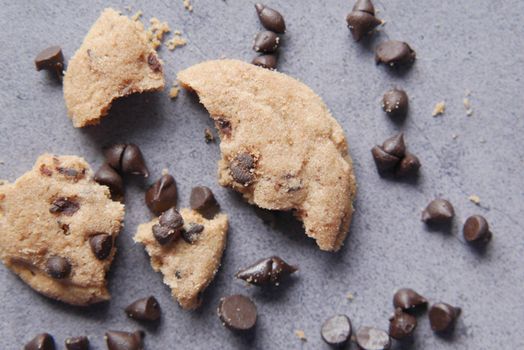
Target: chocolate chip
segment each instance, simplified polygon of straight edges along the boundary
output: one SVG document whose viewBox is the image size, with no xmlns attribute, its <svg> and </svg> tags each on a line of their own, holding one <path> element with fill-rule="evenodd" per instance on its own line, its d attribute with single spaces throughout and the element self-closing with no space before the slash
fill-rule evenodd
<svg viewBox="0 0 524 350">
<path fill-rule="evenodd" d="M 334 347 L 343 347 L 348 341 L 351 336 L 352 332 L 352 328 L 350 320 L 347 316 L 343 315 L 335 315 L 324 322 L 321 328 L 321 336 L 324 341 L 328 344 Z"/>
<path fill-rule="evenodd" d="M 56 199 L 51 203 L 50 212 L 54 214 L 62 214 L 67 216 L 71 216 L 72 215 L 77 211 L 78 211 L 80 206 L 79 205 L 74 199 L 70 199 L 66 197 L 60 197 Z"/>
<path fill-rule="evenodd" d="M 161 245 L 165 245 L 171 242 L 176 238 L 178 237 L 177 230 L 171 229 L 172 228 L 162 226 L 158 224 L 154 224 L 152 228 L 153 235 L 157 242 Z"/>
<path fill-rule="evenodd" d="M 388 153 L 384 151 L 384 149 L 380 146 L 374 146 L 371 150 L 372 155 L 374 159 L 377 169 L 381 173 L 388 171 L 394 168 L 398 164 L 400 160 L 399 158 Z"/>
<path fill-rule="evenodd" d="M 346 19 L 348 27 L 355 41 L 359 41 L 367 34 L 373 31 L 376 27 L 382 23 L 382 21 L 373 15 L 366 12 L 360 11 L 353 11 L 349 13 Z"/>
<path fill-rule="evenodd" d="M 278 256 L 273 256 L 268 258 L 262 259 L 256 262 L 252 265 L 236 273 L 236 277 L 254 285 L 260 285 L 273 284 L 277 285 L 280 283 L 281 279 L 297 271 L 296 267 L 288 264 Z"/>
<path fill-rule="evenodd" d="M 382 148 L 385 152 L 389 154 L 397 157 L 400 158 L 404 157 L 406 149 L 403 133 L 399 133 L 387 139 L 383 142 Z"/>
<path fill-rule="evenodd" d="M 157 55 L 155 53 L 151 52 L 148 56 L 147 58 L 147 62 L 149 66 L 153 72 L 161 72 L 162 70 L 162 65 L 158 59 Z"/>
<path fill-rule="evenodd" d="M 177 202 L 177 189 L 175 181 L 172 175 L 164 175 L 150 187 L 147 191 L 145 195 L 145 201 L 149 209 L 157 215 L 158 215 L 172 207 L 176 206 Z"/>
<path fill-rule="evenodd" d="M 383 97 L 382 104 L 383 109 L 390 117 L 399 118 L 406 116 L 408 109 L 409 105 L 409 101 L 406 91 L 394 88 L 386 92 Z"/>
<path fill-rule="evenodd" d="M 254 43 L 253 49 L 258 52 L 268 53 L 272 53 L 278 48 L 280 40 L 279 36 L 273 32 L 269 31 L 262 31 L 257 34 L 255 38 Z"/>
<path fill-rule="evenodd" d="M 47 333 L 43 333 L 36 336 L 29 342 L 24 346 L 24 350 L 55 350 L 55 345 L 53 337 L 49 334 Z"/>
<path fill-rule="evenodd" d="M 422 213 L 422 221 L 428 224 L 445 224 L 450 222 L 454 216 L 454 209 L 452 205 L 449 201 L 442 199 L 435 199 L 429 203 Z"/>
<path fill-rule="evenodd" d="M 205 142 L 208 143 L 214 142 L 215 139 L 213 134 L 210 128 L 205 128 L 204 133 Z"/>
<path fill-rule="evenodd" d="M 259 3 L 258 2 L 255 6 L 259 19 L 261 23 L 265 28 L 274 32 L 281 33 L 285 33 L 286 29 L 285 21 L 282 15 L 277 11 L 271 8 Z"/>
<path fill-rule="evenodd" d="M 389 320 L 390 323 L 389 328 L 389 335 L 396 339 L 403 339 L 412 335 L 417 325 L 417 319 L 413 316 L 409 314 L 405 313 L 400 309 L 396 309 L 394 314 Z"/>
<path fill-rule="evenodd" d="M 365 12 L 371 15 L 375 15 L 375 11 L 373 3 L 369 0 L 357 0 L 352 10 L 355 11 L 360 11 Z"/>
<path fill-rule="evenodd" d="M 67 338 L 65 341 L 65 345 L 67 350 L 88 350 L 89 348 L 89 341 L 87 337 L 85 336 L 78 336 L 80 337 L 75 337 Z"/>
<path fill-rule="evenodd" d="M 197 241 L 199 236 L 203 231 L 205 227 L 203 225 L 194 223 L 190 223 L 188 228 L 187 230 L 183 230 L 181 234 L 183 239 L 187 242 L 187 243 L 192 244 Z"/>
<path fill-rule="evenodd" d="M 487 221 L 483 216 L 479 215 L 474 215 L 469 217 L 468 217 L 464 224 L 463 229 L 463 235 L 466 241 L 470 243 L 480 243 L 484 244 L 490 241 L 492 237 L 492 235 L 489 229 L 489 225 Z"/>
<path fill-rule="evenodd" d="M 193 188 L 192 187 L 190 198 L 190 205 L 191 209 L 198 210 L 204 210 L 216 204 L 216 201 L 211 189 L 205 186 L 198 186 Z"/>
<path fill-rule="evenodd" d="M 445 331 L 450 330 L 461 313 L 461 309 L 450 305 L 445 303 L 437 303 L 432 305 L 428 312 L 431 328 L 434 332 L 441 332 Z"/>
<path fill-rule="evenodd" d="M 100 260 L 104 260 L 110 255 L 113 245 L 113 239 L 111 235 L 104 233 L 100 233 L 93 236 L 89 239 L 89 243 L 92 251 L 96 258 Z"/>
<path fill-rule="evenodd" d="M 52 170 L 45 166 L 45 164 L 41 164 L 39 169 L 41 174 L 49 177 L 53 175 Z"/>
<path fill-rule="evenodd" d="M 147 178 L 149 176 L 149 172 L 144 159 L 142 153 L 140 149 L 136 144 L 130 144 L 125 147 L 122 157 L 121 162 L 121 168 L 124 173 L 137 175 L 141 175 Z"/>
<path fill-rule="evenodd" d="M 160 245 L 165 245 L 171 242 L 180 236 L 183 226 L 184 222 L 182 217 L 175 208 L 170 208 L 161 215 L 159 219 L 159 224 L 153 225 L 152 229 L 154 237 Z"/>
<path fill-rule="evenodd" d="M 58 220 L 57 223 L 65 236 L 70 235 L 70 225 L 68 224 L 63 223 Z"/>
<path fill-rule="evenodd" d="M 277 68 L 277 56 L 274 54 L 267 54 L 265 55 L 261 55 L 254 58 L 251 63 L 254 65 L 262 67 L 268 69 L 273 70 Z"/>
<path fill-rule="evenodd" d="M 220 132 L 227 136 L 230 136 L 232 131 L 232 127 L 230 122 L 229 121 L 222 118 L 218 118 L 216 121 L 216 125 Z"/>
<path fill-rule="evenodd" d="M 119 173 L 112 167 L 108 163 L 104 163 L 96 172 L 94 176 L 94 180 L 101 185 L 107 186 L 110 191 L 112 196 L 115 197 L 121 196 L 124 192 L 123 180 Z"/>
<path fill-rule="evenodd" d="M 46 266 L 46 270 L 49 276 L 56 279 L 63 279 L 69 276 L 71 272 L 71 265 L 67 259 L 59 256 L 51 256 L 47 261 Z"/>
<path fill-rule="evenodd" d="M 363 350 L 385 350 L 390 349 L 391 345 L 391 340 L 387 332 L 376 328 L 370 327 L 361 327 L 356 334 L 356 341 L 359 347 Z"/>
<path fill-rule="evenodd" d="M 408 177 L 417 174 L 421 166 L 420 160 L 414 155 L 408 152 L 406 152 L 405 156 L 401 160 L 397 167 L 396 172 L 396 176 L 401 177 Z"/>
<path fill-rule="evenodd" d="M 240 331 L 246 331 L 254 327 L 257 319 L 257 310 L 255 305 L 252 300 L 245 296 L 241 295 L 232 295 L 230 296 L 221 298 L 217 311 L 220 319 L 226 327 L 233 330 Z"/>
<path fill-rule="evenodd" d="M 183 218 L 175 208 L 170 208 L 170 209 L 166 211 L 160 216 L 159 221 L 160 225 L 172 228 L 177 229 L 182 227 L 184 223 Z"/>
<path fill-rule="evenodd" d="M 161 311 L 160 306 L 158 302 L 154 296 L 150 296 L 145 298 L 139 299 L 128 305 L 125 309 L 126 314 L 131 318 L 138 320 L 145 321 L 157 321 L 160 317 Z"/>
<path fill-rule="evenodd" d="M 399 308 L 403 310 L 408 312 L 413 311 L 419 308 L 426 307 L 427 305 L 427 300 L 421 295 L 412 289 L 408 288 L 400 288 L 394 295 L 393 300 L 393 304 L 396 309 Z"/>
<path fill-rule="evenodd" d="M 120 331 L 108 331 L 105 335 L 108 350 L 143 350 L 143 339 L 145 335 L 143 331 L 137 331 L 133 333 L 126 332 Z"/>
<path fill-rule="evenodd" d="M 255 160 L 251 154 L 247 153 L 240 153 L 234 158 L 230 164 L 230 169 L 231 175 L 236 182 L 245 186 L 247 186 L 254 181 L 254 172 Z"/>
<path fill-rule="evenodd" d="M 400 41 L 391 40 L 382 43 L 377 46 L 375 53 L 375 57 L 377 64 L 382 63 L 393 67 L 395 66 L 411 64 L 416 59 L 416 54 L 408 44 Z"/>
<path fill-rule="evenodd" d="M 113 145 L 108 147 L 104 149 L 104 153 L 107 163 L 114 169 L 118 171 L 121 171 L 121 163 L 123 154 L 126 147 L 126 145 L 124 144 L 115 144 Z"/>
<path fill-rule="evenodd" d="M 56 73 L 58 77 L 62 77 L 64 68 L 64 59 L 62 51 L 59 46 L 52 46 L 43 50 L 39 53 L 35 59 L 35 64 L 37 71 L 44 69 Z"/>
<path fill-rule="evenodd" d="M 78 180 L 82 178 L 85 173 L 85 169 L 82 169 L 82 171 L 79 171 L 73 168 L 62 167 L 58 167 L 56 168 L 59 173 L 67 177 L 73 178 L 76 180 Z"/>
</svg>

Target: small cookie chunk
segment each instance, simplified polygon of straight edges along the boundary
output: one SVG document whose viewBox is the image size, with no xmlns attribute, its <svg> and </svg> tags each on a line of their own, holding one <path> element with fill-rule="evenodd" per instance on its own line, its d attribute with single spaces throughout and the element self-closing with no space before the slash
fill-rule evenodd
<svg viewBox="0 0 524 350">
<path fill-rule="evenodd" d="M 147 39 L 145 30 L 141 22 L 132 20 L 109 8 L 104 10 L 98 20 L 94 23 L 80 47 L 70 61 L 64 79 L 64 96 L 69 115 L 72 119 L 75 127 L 83 127 L 87 125 L 98 124 L 101 118 L 107 114 L 113 100 L 131 94 L 164 89 L 164 81 L 162 64 L 155 51 L 150 45 Z"/>
<path fill-rule="evenodd" d="M 321 250 L 334 251 L 339 249 L 348 233 L 353 211 L 352 203 L 356 192 L 356 184 L 344 131 L 330 113 L 320 97 L 304 84 L 286 75 L 236 60 L 216 60 L 201 63 L 180 72 L 178 78 L 184 88 L 195 91 L 217 125 L 221 139 L 220 148 L 223 156 L 219 164 L 219 183 L 237 190 L 251 203 L 265 209 L 278 210 L 293 210 L 297 217 L 304 222 L 306 234 L 315 239 Z"/>
<path fill-rule="evenodd" d="M 107 300 L 111 297 L 106 287 L 106 273 L 109 269 L 115 253 L 114 242 L 121 228 L 124 215 L 124 207 L 121 203 L 112 201 L 108 187 L 97 184 L 93 179 L 92 170 L 82 158 L 74 156 L 56 156 L 45 154 L 40 156 L 32 169 L 14 182 L 0 187 L 0 257 L 5 265 L 35 290 L 46 296 L 74 305 L 86 305 Z"/>
<path fill-rule="evenodd" d="M 228 220 L 226 214 L 219 214 L 209 221 L 197 212 L 189 209 L 182 209 L 180 213 L 184 219 L 186 231 L 190 231 L 193 226 L 203 226 L 203 229 L 190 240 L 179 238 L 168 245 L 160 245 L 155 238 L 152 231 L 154 225 L 158 223 L 158 218 L 140 225 L 134 238 L 135 241 L 144 245 L 151 258 L 151 265 L 155 271 L 160 271 L 164 276 L 164 281 L 172 290 L 173 297 L 177 299 L 183 309 L 196 309 L 201 303 L 200 295 L 213 279 L 220 265 L 221 258 L 226 244 L 228 225 Z"/>
</svg>

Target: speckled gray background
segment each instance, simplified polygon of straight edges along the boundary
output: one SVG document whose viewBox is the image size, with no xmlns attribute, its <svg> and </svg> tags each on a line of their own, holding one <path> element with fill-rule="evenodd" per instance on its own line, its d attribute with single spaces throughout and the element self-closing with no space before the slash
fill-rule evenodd
<svg viewBox="0 0 524 350">
<path fill-rule="evenodd" d="M 200 61 L 223 56 L 251 60 L 251 40 L 260 27 L 251 1 L 193 0 L 194 13 L 185 12 L 181 0 L 158 1 L 0 1 L 0 68 L 1 178 L 12 181 L 29 169 L 42 152 L 83 155 L 94 168 L 102 164 L 101 146 L 114 141 L 140 144 L 155 180 L 166 166 L 177 178 L 180 206 L 187 205 L 191 186 L 202 184 L 212 187 L 223 209 L 230 215 L 231 230 L 222 268 L 205 294 L 205 302 L 197 312 L 184 312 L 174 303 L 159 274 L 153 272 L 142 247 L 133 244 L 131 238 L 138 224 L 150 218 L 142 196 L 148 183 L 138 179 L 127 182 L 125 228 L 118 240 L 119 251 L 109 278 L 112 302 L 85 309 L 72 307 L 40 297 L 6 269 L 0 266 L 0 349 L 18 349 L 39 331 L 53 334 L 61 350 L 66 336 L 87 334 L 95 349 L 104 349 L 103 334 L 106 329 L 131 330 L 143 327 L 125 316 L 122 309 L 136 298 L 154 294 L 163 306 L 163 319 L 157 329 L 147 328 L 146 349 L 326 349 L 319 335 L 320 322 L 335 313 L 349 314 L 355 327 L 370 325 L 386 328 L 394 289 L 409 285 L 434 301 L 441 300 L 464 308 L 452 338 L 436 337 L 430 331 L 426 315 L 420 317 L 414 345 L 396 344 L 397 349 L 523 349 L 524 300 L 523 176 L 524 90 L 524 2 L 516 0 L 436 1 L 400 0 L 376 1 L 378 16 L 386 21 L 384 28 L 371 40 L 359 45 L 351 40 L 344 21 L 352 1 L 269 1 L 284 14 L 289 27 L 281 51 L 280 70 L 302 80 L 322 96 L 348 135 L 359 186 L 355 217 L 345 246 L 337 255 L 319 251 L 313 241 L 304 236 L 300 225 L 283 214 L 274 229 L 266 225 L 238 195 L 217 185 L 215 177 L 219 146 L 203 142 L 203 128 L 213 126 L 204 109 L 184 93 L 172 102 L 166 92 L 128 98 L 115 104 L 100 126 L 75 130 L 66 115 L 61 88 L 43 72 L 35 72 L 32 60 L 40 49 L 59 43 L 69 59 L 102 9 L 110 5 L 127 13 L 125 6 L 144 11 L 144 20 L 154 16 L 183 31 L 190 44 L 173 52 L 162 49 L 167 81 L 172 83 L 177 71 Z M 417 184 L 382 179 L 377 175 L 369 149 L 399 129 L 405 132 L 409 150 L 418 155 L 424 165 Z M 300 267 L 300 272 L 275 292 L 248 288 L 232 277 L 237 269 L 269 254 L 277 254 Z M 221 326 L 214 312 L 220 296 L 241 292 L 253 297 L 260 313 L 256 331 L 253 337 L 235 336 Z M 374 65 L 372 46 L 388 38 L 408 41 L 419 54 L 415 65 L 403 76 Z M 444 196 L 453 202 L 457 215 L 451 233 L 429 232 L 419 220 L 420 210 L 435 196 Z M 461 225 L 467 216 L 478 212 L 488 217 L 495 239 L 483 254 L 470 249 L 461 239 Z M 411 99 L 410 115 L 403 124 L 393 124 L 381 111 L 379 101 L 384 91 L 395 85 L 406 89 Z M 430 116 L 435 102 L 446 101 L 446 114 L 437 118 Z M 467 118 L 462 100 L 468 88 L 474 114 Z M 482 198 L 479 207 L 467 200 L 472 193 Z M 293 333 L 298 329 L 305 331 L 307 342 L 300 341 Z M 345 297 L 349 291 L 356 296 L 350 303 Z"/>
</svg>

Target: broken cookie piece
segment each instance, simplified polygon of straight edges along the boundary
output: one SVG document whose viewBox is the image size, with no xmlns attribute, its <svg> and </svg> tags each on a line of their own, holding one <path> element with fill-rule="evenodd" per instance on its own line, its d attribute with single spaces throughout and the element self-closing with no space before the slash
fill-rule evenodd
<svg viewBox="0 0 524 350">
<path fill-rule="evenodd" d="M 26 173 L 13 183 L 0 186 L 0 257 L 5 265 L 36 291 L 51 298 L 75 305 L 86 305 L 107 300 L 111 297 L 106 287 L 106 273 L 109 269 L 116 250 L 114 243 L 121 228 L 124 215 L 124 205 L 111 200 L 108 187 L 97 184 L 93 179 L 92 170 L 82 158 L 74 156 L 56 156 L 45 154 L 39 157 L 32 170 Z"/>
<path fill-rule="evenodd" d="M 278 210 L 293 210 L 296 216 L 303 221 L 307 235 L 315 239 L 321 250 L 336 251 L 341 247 L 348 232 L 353 212 L 352 203 L 357 189 L 344 131 L 330 113 L 320 97 L 304 84 L 286 75 L 236 60 L 216 60 L 201 63 L 180 72 L 178 78 L 184 88 L 195 91 L 215 121 L 221 138 L 220 146 L 222 157 L 219 163 L 219 183 L 242 193 L 249 202 L 265 209 Z"/>
<path fill-rule="evenodd" d="M 163 66 L 155 51 L 149 44 L 144 27 L 139 21 L 134 21 L 109 8 L 104 10 L 98 20 L 94 23 L 80 47 L 70 61 L 64 79 L 64 96 L 68 112 L 73 121 L 74 127 L 83 127 L 87 125 L 98 124 L 101 118 L 107 114 L 113 101 L 118 98 L 135 93 L 162 90 L 164 86 Z"/>
<path fill-rule="evenodd" d="M 209 221 L 196 211 L 188 209 L 183 209 L 179 212 L 183 216 L 184 226 L 182 236 L 167 244 L 163 245 L 158 242 L 153 232 L 153 228 L 159 224 L 159 219 L 155 217 L 152 221 L 140 225 L 134 238 L 135 242 L 143 244 L 151 259 L 151 265 L 155 271 L 160 271 L 164 276 L 164 283 L 171 288 L 173 297 L 177 299 L 183 309 L 196 309 L 201 303 L 201 295 L 204 290 L 212 281 L 220 265 L 221 258 L 226 244 L 228 225 L 228 220 L 226 214 L 219 214 Z"/>
</svg>

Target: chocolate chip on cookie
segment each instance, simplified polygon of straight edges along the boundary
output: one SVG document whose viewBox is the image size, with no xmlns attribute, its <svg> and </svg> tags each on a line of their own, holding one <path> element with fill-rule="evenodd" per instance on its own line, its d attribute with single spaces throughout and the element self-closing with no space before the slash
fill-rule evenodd
<svg viewBox="0 0 524 350">
<path fill-rule="evenodd" d="M 148 56 L 147 58 L 147 62 L 149 66 L 153 72 L 161 72 L 162 70 L 162 65 L 159 60 L 157 55 L 155 53 L 151 52 Z"/>
<path fill-rule="evenodd" d="M 377 64 L 382 63 L 387 65 L 393 67 L 410 64 L 414 62 L 416 55 L 415 51 L 406 43 L 401 41 L 389 40 L 378 45 L 375 51 L 375 59 Z"/>
<path fill-rule="evenodd" d="M 132 333 L 120 331 L 108 331 L 105 335 L 108 350 L 143 350 L 143 340 L 145 333 L 141 331 L 137 331 Z"/>
<path fill-rule="evenodd" d="M 258 3 L 254 5 L 260 21 L 265 28 L 274 32 L 280 33 L 284 33 L 286 30 L 285 20 L 284 19 L 280 12 L 262 4 Z"/>
<path fill-rule="evenodd" d="M 396 118 L 400 118 L 404 117 L 407 113 L 409 105 L 409 101 L 406 91 L 399 89 L 395 88 L 386 92 L 383 97 L 382 103 L 382 107 L 385 112 L 391 117 Z"/>
<path fill-rule="evenodd" d="M 145 162 L 144 158 L 140 149 L 137 145 L 133 144 L 128 144 L 125 148 L 122 155 L 121 164 L 121 168 L 124 173 L 137 175 L 141 175 L 147 178 L 149 176 L 149 172 Z"/>
<path fill-rule="evenodd" d="M 455 215 L 453 206 L 450 202 L 444 199 L 435 199 L 429 203 L 422 213 L 421 220 L 428 224 L 442 224 L 449 223 Z"/>
<path fill-rule="evenodd" d="M 170 243 L 174 240 L 180 236 L 183 227 L 184 221 L 182 217 L 179 213 L 175 208 L 170 208 L 162 214 L 159 218 L 159 224 L 155 224 L 152 228 L 153 235 L 159 244 L 164 245 Z"/>
<path fill-rule="evenodd" d="M 157 215 L 159 215 L 163 212 L 172 207 L 175 207 L 177 203 L 177 189 L 175 179 L 170 174 L 165 174 L 148 189 L 145 195 L 145 200 L 147 205 L 149 209 Z"/>
<path fill-rule="evenodd" d="M 232 178 L 233 177 L 234 181 L 242 185 L 247 186 L 251 184 L 254 180 L 254 175 L 255 159 L 251 154 L 245 152 L 237 155 L 231 162 L 229 167 Z"/>
<path fill-rule="evenodd" d="M 58 166 L 56 169 L 59 173 L 65 176 L 74 180 L 78 180 L 82 178 L 85 174 L 85 169 L 79 170 L 73 168 L 63 167 Z"/>
<path fill-rule="evenodd" d="M 87 337 L 85 336 L 77 336 L 79 337 L 75 337 L 67 338 L 65 341 L 65 345 L 67 350 L 88 350 L 89 348 L 89 341 Z"/>
<path fill-rule="evenodd" d="M 29 342 L 24 346 L 24 350 L 55 350 L 55 343 L 53 338 L 50 334 L 46 333 L 43 333 L 36 336 Z"/>
<path fill-rule="evenodd" d="M 218 129 L 219 129 L 221 133 L 227 136 L 230 136 L 232 131 L 232 127 L 230 122 L 227 120 L 222 118 L 218 118 L 216 121 L 216 125 Z"/>
<path fill-rule="evenodd" d="M 46 266 L 46 270 L 48 275 L 56 279 L 62 279 L 67 277 L 70 275 L 72 267 L 69 261 L 65 258 L 58 256 L 51 256 L 47 261 Z"/>
<path fill-rule="evenodd" d="M 393 304 L 395 308 L 399 308 L 407 312 L 413 311 L 423 307 L 427 307 L 427 299 L 422 296 L 412 289 L 410 288 L 400 288 L 394 295 L 393 300 Z"/>
<path fill-rule="evenodd" d="M 182 237 L 187 243 L 192 244 L 197 240 L 199 236 L 203 231 L 205 227 L 203 225 L 194 223 L 190 223 L 188 229 L 184 229 L 182 232 Z"/>
<path fill-rule="evenodd" d="M 279 45 L 280 41 L 280 37 L 272 31 L 262 31 L 257 34 L 254 41 L 253 49 L 258 52 L 269 53 L 276 51 Z"/>
<path fill-rule="evenodd" d="M 256 262 L 252 265 L 236 273 L 236 277 L 254 285 L 263 285 L 272 284 L 277 285 L 280 283 L 281 279 L 297 271 L 297 267 L 288 264 L 278 256 L 273 256 L 268 258 L 262 259 Z"/>
<path fill-rule="evenodd" d="M 113 239 L 111 235 L 104 233 L 100 233 L 93 236 L 89 239 L 89 243 L 92 251 L 95 256 L 98 260 L 103 260 L 107 258 L 110 254 L 113 246 Z"/>
<path fill-rule="evenodd" d="M 220 300 L 217 312 L 220 319 L 226 327 L 232 330 L 239 331 L 246 331 L 251 329 L 255 326 L 257 318 L 257 310 L 255 305 L 251 299 L 243 295 L 233 295 L 226 297 L 224 297 Z"/>
<path fill-rule="evenodd" d="M 75 198 L 59 197 L 52 201 L 49 211 L 54 214 L 62 214 L 68 216 L 72 215 L 79 210 L 80 206 Z"/>
<path fill-rule="evenodd" d="M 390 349 L 391 345 L 391 340 L 387 332 L 376 328 L 370 327 L 361 327 L 356 334 L 356 341 L 361 350 L 386 350 Z"/>
<path fill-rule="evenodd" d="M 124 194 L 124 187 L 123 180 L 119 173 L 111 166 L 107 163 L 104 163 L 96 172 L 94 176 L 94 180 L 99 184 L 104 185 L 108 187 L 113 197 L 118 197 Z"/>
<path fill-rule="evenodd" d="M 417 319 L 413 316 L 409 314 L 402 311 L 403 310 L 399 308 L 395 310 L 393 317 L 392 315 L 389 320 L 390 323 L 389 328 L 389 335 L 396 339 L 403 339 L 412 335 L 417 325 Z"/>
<path fill-rule="evenodd" d="M 331 317 L 324 322 L 321 328 L 321 337 L 328 345 L 339 348 L 344 346 L 350 338 L 352 333 L 352 327 L 350 319 L 345 315 L 336 315 Z"/>
<path fill-rule="evenodd" d="M 268 69 L 273 70 L 277 68 L 277 64 L 278 62 L 276 54 L 264 54 L 266 55 L 261 55 L 254 58 L 251 63 L 254 65 L 262 67 Z"/>
<path fill-rule="evenodd" d="M 205 186 L 199 186 L 192 188 L 190 198 L 190 205 L 191 209 L 198 210 L 196 211 L 204 210 L 216 204 L 215 198 L 211 189 Z"/>
<path fill-rule="evenodd" d="M 131 318 L 138 320 L 145 321 L 157 321 L 160 317 L 161 311 L 160 306 L 158 302 L 154 296 L 150 296 L 148 297 L 139 299 L 128 305 L 125 309 L 126 314 Z"/>
<path fill-rule="evenodd" d="M 43 50 L 39 53 L 35 59 L 35 64 L 37 71 L 43 70 L 44 69 L 53 72 L 60 78 L 63 76 L 64 64 L 64 59 L 63 55 L 62 50 L 59 46 L 52 46 Z"/>
</svg>

